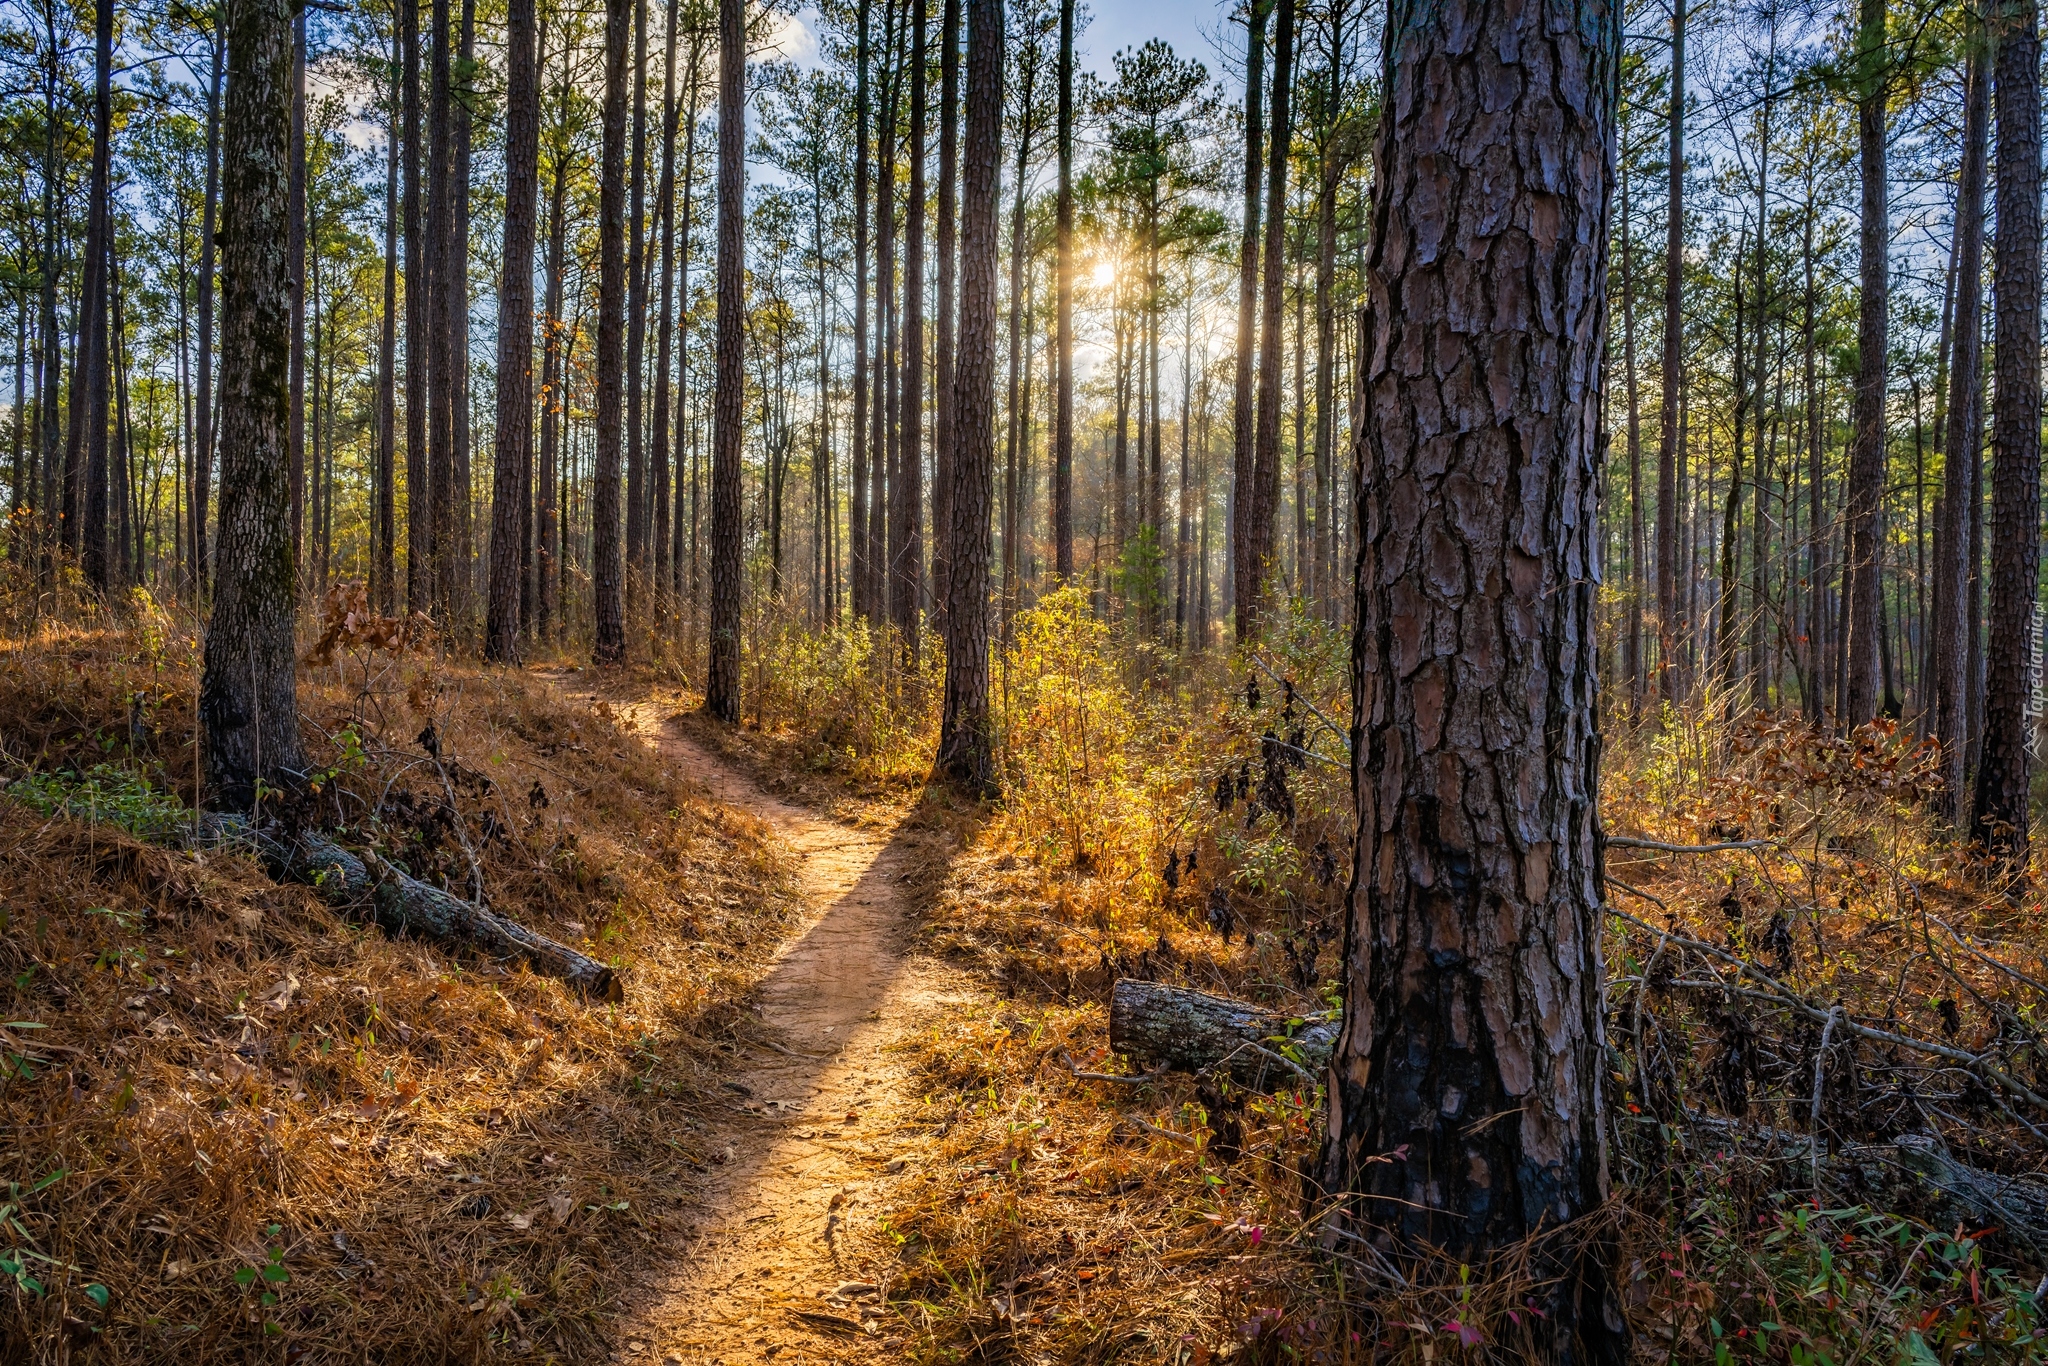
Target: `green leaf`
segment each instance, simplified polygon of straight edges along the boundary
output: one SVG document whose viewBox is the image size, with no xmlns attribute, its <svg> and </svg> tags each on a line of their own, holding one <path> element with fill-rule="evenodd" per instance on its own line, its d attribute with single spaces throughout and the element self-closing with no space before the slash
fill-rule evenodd
<svg viewBox="0 0 2048 1366">
<path fill-rule="evenodd" d="M 237 1285 L 245 1288 L 253 1284 L 257 1277 L 257 1273 L 254 1268 L 244 1267 L 236 1270 L 233 1274 L 233 1279 Z"/>
<path fill-rule="evenodd" d="M 261 1274 L 266 1281 L 275 1284 L 289 1283 L 291 1275 L 285 1267 L 276 1263 L 264 1267 Z"/>
<path fill-rule="evenodd" d="M 110 1301 L 110 1292 L 104 1284 L 94 1283 L 86 1286 L 83 1293 L 99 1307 L 105 1309 Z"/>
</svg>

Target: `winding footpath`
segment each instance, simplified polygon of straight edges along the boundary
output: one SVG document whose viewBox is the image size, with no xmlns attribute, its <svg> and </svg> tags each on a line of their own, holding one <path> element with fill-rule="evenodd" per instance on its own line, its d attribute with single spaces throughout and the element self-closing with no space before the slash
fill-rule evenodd
<svg viewBox="0 0 2048 1366">
<path fill-rule="evenodd" d="M 910 952 L 912 913 L 903 891 L 923 839 L 904 830 L 866 831 L 766 794 L 685 734 L 670 709 L 637 703 L 619 709 L 643 738 L 720 802 L 768 822 L 799 857 L 812 918 L 786 942 L 757 992 L 757 1008 L 771 1047 L 752 1047 L 726 1086 L 730 1108 L 711 1124 L 709 1173 L 697 1219 L 666 1276 L 629 1303 L 614 1338 L 622 1362 L 725 1366 L 770 1362 L 780 1366 L 892 1360 L 903 1326 L 882 1306 L 884 1261 L 873 1226 L 894 1178 L 914 1164 L 919 1132 L 928 1124 L 901 1045 L 945 1005 L 973 998 L 961 973 Z"/>
</svg>

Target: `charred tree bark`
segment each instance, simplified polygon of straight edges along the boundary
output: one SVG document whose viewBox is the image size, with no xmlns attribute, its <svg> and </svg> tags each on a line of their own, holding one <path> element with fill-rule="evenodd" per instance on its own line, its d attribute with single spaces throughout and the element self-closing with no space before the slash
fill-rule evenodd
<svg viewBox="0 0 2048 1366">
<path fill-rule="evenodd" d="M 992 792 L 995 778 L 989 708 L 989 562 L 991 550 L 990 500 L 993 471 L 999 167 L 1003 84 L 1003 0 L 968 0 L 967 113 L 963 155 L 959 333 L 953 409 L 956 423 L 949 587 L 945 619 L 946 677 L 937 767 L 962 786 L 978 794 Z"/>
<path fill-rule="evenodd" d="M 713 409 L 710 642 L 704 707 L 712 716 L 731 725 L 740 720 L 740 647 L 742 575 L 741 445 L 744 397 L 743 344 L 745 64 L 744 0 L 719 0 L 719 99 L 715 363 Z"/>
<path fill-rule="evenodd" d="M 503 263 L 498 311 L 497 401 L 492 521 L 485 652 L 488 659 L 510 661 L 518 652 L 525 519 L 532 458 L 532 372 L 533 256 L 538 168 L 538 85 L 535 0 L 509 0 L 507 20 L 507 86 Z"/>
<path fill-rule="evenodd" d="M 1977 771 L 1973 829 L 1978 839 L 2023 870 L 2027 859 L 2029 828 L 2029 660 L 2040 626 L 2035 613 L 2040 553 L 2041 439 L 2041 132 L 2040 42 L 2037 0 L 2005 0 L 1994 10 L 1997 90 L 1997 209 L 1993 331 L 1995 388 L 1992 412 L 1992 532 L 1982 751 Z"/>
<path fill-rule="evenodd" d="M 221 400 L 222 483 L 215 593 L 207 634 L 199 703 L 204 771 L 212 801 L 233 810 L 253 810 L 262 789 L 298 786 L 306 767 L 298 729 L 293 628 L 296 580 L 291 541 L 288 389 L 291 264 L 288 259 L 292 53 L 291 10 L 287 0 L 231 0 L 227 7 L 228 74 L 224 126 Z"/>
<path fill-rule="evenodd" d="M 622 662 L 625 654 L 620 533 L 622 411 L 625 319 L 625 195 L 627 48 L 634 0 L 606 0 L 605 81 L 600 181 L 599 259 L 600 263 L 594 487 L 592 503 L 592 543 L 596 628 L 593 656 L 596 663 L 609 665 Z"/>
<path fill-rule="evenodd" d="M 1964 815 L 1967 663 L 1964 612 L 1968 590 L 1968 515 L 1976 484 L 1972 476 L 1981 437 L 1982 256 L 1991 72 L 1986 34 L 1980 28 L 1972 35 L 1956 218 L 1956 276 L 1945 446 L 1943 495 L 1936 541 L 1934 612 L 1932 734 L 1938 745 L 1942 787 L 1936 798 L 1940 815 L 1951 827 L 1959 826 Z"/>
<path fill-rule="evenodd" d="M 1860 291 L 1854 430 L 1846 493 L 1847 657 L 1842 723 L 1850 728 L 1876 717 L 1882 702 L 1884 686 L 1880 671 L 1879 600 L 1882 589 L 1881 530 L 1885 464 L 1885 404 L 1887 380 L 1889 249 L 1885 43 L 1885 0 L 1860 0 L 1857 65 L 1861 208 L 1859 249 Z"/>
<path fill-rule="evenodd" d="M 1628 1351 L 1606 1249 L 1568 1227 L 1605 1202 L 1595 595 L 1608 236 L 1620 16 L 1611 8 L 1457 10 L 1402 2 L 1390 14 L 1368 282 L 1370 338 L 1358 492 L 1361 537 L 1353 658 L 1353 784 L 1359 822 L 1346 935 L 1346 1014 L 1332 1063 L 1325 1189 L 1346 1195 L 1351 1222 L 1368 1236 L 1405 1249 L 1434 1246 L 1469 1259 L 1565 1225 L 1538 1249 L 1550 1288 L 1533 1329 L 1545 1360 L 1622 1361 Z M 1486 91 L 1518 91 L 1495 113 Z"/>
</svg>

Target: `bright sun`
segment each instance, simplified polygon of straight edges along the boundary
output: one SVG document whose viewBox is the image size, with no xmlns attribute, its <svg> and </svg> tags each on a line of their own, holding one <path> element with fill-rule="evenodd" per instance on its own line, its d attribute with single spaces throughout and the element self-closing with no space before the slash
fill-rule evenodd
<svg viewBox="0 0 2048 1366">
<path fill-rule="evenodd" d="M 1116 272 L 1114 261 L 1104 259 L 1096 264 L 1091 273 L 1091 283 L 1098 288 L 1106 287 L 1113 283 Z"/>
</svg>

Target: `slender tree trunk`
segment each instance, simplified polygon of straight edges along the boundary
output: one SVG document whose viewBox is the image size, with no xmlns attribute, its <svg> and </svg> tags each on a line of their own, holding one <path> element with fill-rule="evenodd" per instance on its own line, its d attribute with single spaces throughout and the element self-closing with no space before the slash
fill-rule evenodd
<svg viewBox="0 0 2048 1366">
<path fill-rule="evenodd" d="M 1056 574 L 1063 585 L 1074 575 L 1073 524 L 1073 250 L 1074 198 L 1072 185 L 1076 0 L 1060 0 L 1057 138 L 1058 178 L 1056 214 L 1057 249 L 1057 339 L 1054 441 L 1051 499 Z"/>
<path fill-rule="evenodd" d="M 1332 618 L 1337 600 L 1334 529 L 1335 352 L 1334 286 L 1337 225 L 1337 193 L 1345 165 L 1335 141 L 1343 118 L 1343 73 L 1344 23 L 1348 0 L 1333 0 L 1329 7 L 1330 44 L 1325 136 L 1321 159 L 1317 214 L 1317 252 L 1315 286 L 1316 350 L 1315 395 L 1315 537 L 1310 556 L 1317 588 L 1312 609 L 1326 618 Z"/>
<path fill-rule="evenodd" d="M 871 623 L 880 627 L 889 617 L 888 508 L 887 497 L 899 391 L 894 367 L 898 321 L 893 197 L 901 68 L 896 4 L 890 4 L 887 20 L 881 97 L 877 114 L 877 142 L 880 165 L 876 181 L 877 278 L 875 287 L 877 335 L 873 379 L 871 447 L 866 535 L 870 577 L 869 592 Z"/>
<path fill-rule="evenodd" d="M 486 648 L 486 658 L 507 662 L 518 656 L 525 491 L 530 486 L 532 455 L 532 273 L 538 170 L 538 84 L 535 0 L 508 0 L 506 47 L 507 77 L 503 262 L 498 311 L 497 402 Z"/>
<path fill-rule="evenodd" d="M 1472 1261 L 1598 1211 L 1605 1201 L 1598 724 L 1595 623 L 1601 384 L 1618 14 L 1594 3 L 1561 28 L 1539 10 L 1474 10 L 1465 33 L 1439 8 L 1397 6 L 1390 18 L 1368 290 L 1374 339 L 1363 427 L 1353 742 L 1358 827 L 1345 954 L 1350 985 L 1330 1075 L 1331 1125 L 1323 1189 L 1355 1194 L 1350 1219 L 1367 1237 Z M 1525 1321 L 1538 1360 L 1622 1362 L 1628 1350 L 1605 1239 L 1537 1242 L 1541 1314 Z M 1535 195 L 1557 215 L 1539 239 L 1489 217 L 1503 196 Z M 1515 121 L 1485 121 L 1482 95 L 1503 67 L 1518 92 Z M 1484 231 L 1494 244 L 1482 260 L 1412 246 Z M 1465 288 L 1481 289 L 1494 307 L 1453 331 L 1447 314 Z M 1437 406 L 1485 415 L 1473 429 L 1431 436 Z M 1442 157 L 1443 129 L 1461 130 L 1461 160 Z M 1473 190 L 1478 165 L 1487 167 L 1488 194 Z M 1450 656 L 1431 642 L 1463 638 Z M 1418 372 L 1398 358 L 1429 355 Z M 1489 393 L 1486 376 L 1515 376 Z"/>
<path fill-rule="evenodd" d="M 1283 321 L 1285 278 L 1287 180 L 1291 134 L 1290 116 L 1295 0 L 1278 0 L 1268 157 L 1267 220 L 1263 253 L 1264 289 L 1257 418 L 1253 459 L 1253 497 L 1246 544 L 1249 567 L 1249 602 L 1240 600 L 1240 615 L 1254 621 L 1264 604 L 1270 579 L 1276 568 L 1275 525 L 1279 499 L 1279 442 L 1282 399 Z"/>
<path fill-rule="evenodd" d="M 688 590 L 692 645 L 698 585 L 697 554 L 698 461 L 689 418 L 690 391 L 689 300 L 690 261 L 694 239 L 694 192 L 698 121 L 699 71 L 706 33 L 693 27 L 691 38 L 691 72 L 686 100 L 688 125 L 685 141 L 681 201 L 681 239 L 678 250 L 678 291 L 682 304 L 682 334 L 678 347 L 677 387 L 674 434 L 675 465 L 675 534 L 674 593 L 680 603 Z M 688 499 L 690 531 L 688 557 L 683 550 L 685 495 Z M 689 450 L 691 475 L 686 489 L 682 473 L 683 451 Z"/>
<path fill-rule="evenodd" d="M 997 232 L 1003 98 L 1003 0 L 968 0 L 967 114 L 963 156 L 960 318 L 954 408 L 957 426 L 949 608 L 946 614 L 946 677 L 938 766 L 955 781 L 976 794 L 994 789 L 993 741 L 989 713 L 989 639 L 988 568 L 991 549 L 990 500 L 994 446 Z"/>
<path fill-rule="evenodd" d="M 445 633 L 451 628 L 453 489 L 454 364 L 453 345 L 453 212 L 452 41 L 449 0 L 432 0 L 428 53 L 428 175 L 427 186 L 428 324 L 427 537 L 425 547 L 433 615 Z"/>
<path fill-rule="evenodd" d="M 1982 753 L 1977 771 L 1973 833 L 2024 876 L 2029 843 L 2029 664 L 2041 625 L 2036 609 L 2040 552 L 2041 444 L 2041 141 L 2039 20 L 2036 0 L 2001 0 L 1995 13 L 1997 104 L 1997 209 L 1993 328 L 1994 366 L 1991 582 L 1986 656 Z"/>
<path fill-rule="evenodd" d="M 421 68 L 417 0 L 396 0 L 404 72 L 401 108 L 402 173 L 404 180 L 404 261 L 406 346 L 405 397 L 407 491 L 407 539 L 406 604 L 409 614 L 430 614 L 433 608 L 431 504 L 428 439 L 432 352 L 432 251 L 424 219 L 422 147 Z"/>
<path fill-rule="evenodd" d="M 292 266 L 289 257 L 290 111 L 293 69 L 291 11 L 285 0 L 229 0 L 226 18 L 229 72 L 226 87 L 223 214 L 221 401 L 222 494 L 215 593 L 206 641 L 198 711 L 206 786 L 213 801 L 232 810 L 253 810 L 263 789 L 296 788 L 304 782 L 305 763 L 297 722 L 293 629 L 296 580 L 291 544 L 288 385 Z"/>
<path fill-rule="evenodd" d="M 905 220 L 900 430 L 890 489 L 890 609 L 906 660 L 914 664 L 919 656 L 923 553 L 921 528 L 924 343 L 925 171 L 926 161 L 928 0 L 911 0 L 909 167 Z"/>
<path fill-rule="evenodd" d="M 195 403 L 195 442 L 192 456 L 188 537 L 195 589 L 203 596 L 210 581 L 208 522 L 214 442 L 214 405 L 215 389 L 213 355 L 215 279 L 221 101 L 225 51 L 225 11 L 223 7 L 212 36 L 211 73 L 207 100 L 205 185 L 202 209 L 201 252 L 195 313 L 197 356 L 193 391 Z M 48 336 L 54 337 L 54 316 Z"/>
<path fill-rule="evenodd" d="M 643 403 L 645 318 L 647 292 L 644 268 L 647 48 L 647 0 L 633 0 L 633 100 L 628 178 L 626 357 L 625 361 L 626 449 L 626 616 L 639 626 L 645 616 L 645 600 L 649 577 L 648 487 Z"/>
<path fill-rule="evenodd" d="M 96 7 L 92 162 L 89 186 L 85 271 L 74 373 L 73 424 L 67 455 L 67 537 L 79 552 L 87 581 L 102 593 L 111 587 L 108 538 L 108 431 L 109 371 L 108 316 L 114 226 L 110 202 L 111 138 L 111 74 L 113 55 L 113 0 L 102 0 Z"/>
<path fill-rule="evenodd" d="M 1878 642 L 1881 578 L 1880 542 L 1885 462 L 1885 404 L 1887 380 L 1889 245 L 1886 102 L 1888 85 L 1884 44 L 1885 0 L 1860 0 L 1857 62 L 1858 94 L 1858 135 L 1861 175 L 1860 292 L 1854 446 L 1851 451 L 1845 512 L 1848 548 L 1844 566 L 1849 578 L 1846 627 L 1848 648 L 1844 724 L 1855 727 L 1878 714 L 1883 693 Z"/>
<path fill-rule="evenodd" d="M 1018 560 L 1018 454 L 1024 416 L 1019 404 L 1020 366 L 1024 364 L 1025 274 L 1028 164 L 1032 148 L 1035 63 L 1027 63 L 1022 70 L 1010 237 L 1008 343 L 1005 444 L 1005 478 L 1001 604 L 1001 634 L 1007 640 L 1010 620 L 1016 608 Z"/>
<path fill-rule="evenodd" d="M 961 0 L 942 0 L 940 68 L 941 72 L 939 176 L 937 215 L 937 258 L 934 388 L 934 479 L 932 495 L 932 598 L 934 613 L 942 619 L 948 596 L 946 583 L 952 477 L 952 421 L 956 293 L 959 60 Z"/>
<path fill-rule="evenodd" d="M 626 288 L 626 105 L 628 37 L 636 0 L 607 0 L 599 238 L 600 282 L 596 367 L 595 462 L 592 508 L 592 546 L 596 628 L 593 656 L 598 664 L 620 664 L 625 654 L 620 533 L 620 476 Z"/>
<path fill-rule="evenodd" d="M 741 445 L 744 394 L 743 355 L 743 259 L 745 59 L 744 0 L 719 0 L 719 92 L 716 319 L 712 471 L 710 652 L 704 708 L 716 719 L 735 725 L 740 721 L 741 534 Z"/>
<path fill-rule="evenodd" d="M 670 0 L 667 18 L 663 75 L 664 102 L 661 165 L 656 209 L 660 238 L 656 360 L 650 429 L 653 484 L 650 496 L 652 515 L 651 595 L 656 621 L 665 624 L 672 599 L 670 591 L 674 560 L 671 511 L 671 380 L 674 349 L 674 291 L 675 151 L 683 95 L 675 80 L 681 14 L 678 0 Z M 694 90 L 699 50 L 693 36 L 685 84 Z"/>
<path fill-rule="evenodd" d="M 306 42 L 304 10 L 298 11 L 293 17 L 292 100 L 290 112 L 290 241 L 288 247 L 291 276 L 291 306 L 289 376 L 290 399 L 289 443 L 291 472 L 291 526 L 294 561 L 303 569 L 306 484 L 305 338 L 306 326 L 305 278 L 307 237 L 306 136 Z"/>
<path fill-rule="evenodd" d="M 1660 694 L 1665 702 L 1675 701 L 1682 682 L 1676 668 L 1679 648 L 1679 574 L 1680 498 L 1676 481 L 1681 439 L 1680 406 L 1684 369 L 1684 328 L 1683 317 L 1685 60 L 1686 0 L 1674 0 L 1669 82 L 1667 235 L 1664 270 L 1663 360 L 1657 486 L 1656 581 Z"/>
<path fill-rule="evenodd" d="M 1967 531 L 1981 437 L 1982 246 L 1991 78 L 1990 51 L 1981 26 L 1972 33 L 1956 217 L 1956 277 L 1946 421 L 1943 495 L 1937 526 L 1934 607 L 1932 734 L 1938 746 L 1942 786 L 1935 800 L 1942 820 L 1959 829 L 1964 817 L 1968 647 L 1964 616 L 1970 574 Z"/>
<path fill-rule="evenodd" d="M 871 0 L 859 0 L 856 20 L 855 159 L 853 185 L 854 233 L 852 416 L 849 505 L 850 583 L 854 615 L 869 619 L 873 611 L 868 592 L 869 570 L 867 549 L 869 430 L 869 230 L 870 128 L 873 115 L 870 96 L 870 50 Z"/>
<path fill-rule="evenodd" d="M 566 389 L 562 351 L 566 329 L 563 308 L 569 140 L 568 133 L 570 87 L 575 42 L 565 35 L 557 97 L 556 131 L 553 140 L 543 331 L 540 458 L 537 477 L 535 634 L 543 642 L 553 638 L 559 613 L 559 555 L 557 454 L 560 433 L 567 416 Z"/>
<path fill-rule="evenodd" d="M 466 645 L 474 640 L 476 565 L 471 467 L 469 288 L 470 169 L 472 122 L 468 73 L 474 70 L 474 0 L 462 0 L 457 52 L 464 83 L 459 89 L 451 83 L 452 170 L 448 284 L 450 374 L 449 429 L 449 541 L 444 565 L 449 576 L 449 630 Z"/>
<path fill-rule="evenodd" d="M 1242 166 L 1243 198 L 1233 412 L 1233 484 L 1230 540 L 1235 636 L 1241 644 L 1250 636 L 1255 607 L 1257 567 L 1250 538 L 1253 519 L 1256 427 L 1254 375 L 1260 263 L 1261 169 L 1264 145 L 1262 89 L 1266 22 L 1274 0 L 1249 0 L 1245 111 L 1245 153 Z"/>
<path fill-rule="evenodd" d="M 399 27 L 394 16 L 390 98 L 387 135 L 383 297 L 379 330 L 379 354 L 376 463 L 373 478 L 371 521 L 370 596 L 373 610 L 388 616 L 396 610 L 395 553 L 396 390 L 400 106 L 403 60 L 399 42 Z"/>
</svg>

